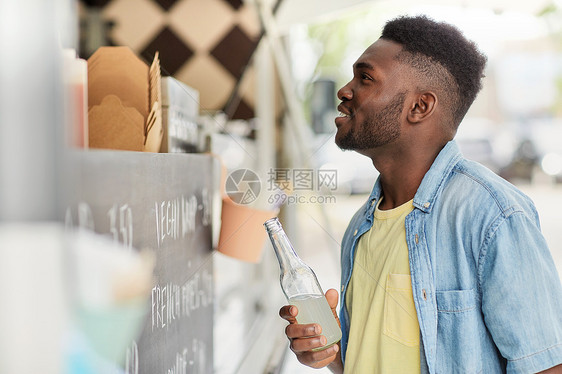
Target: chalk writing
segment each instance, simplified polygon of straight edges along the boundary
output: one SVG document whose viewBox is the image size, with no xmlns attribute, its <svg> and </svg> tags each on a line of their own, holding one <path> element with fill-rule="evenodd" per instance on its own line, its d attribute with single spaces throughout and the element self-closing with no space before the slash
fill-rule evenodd
<svg viewBox="0 0 562 374">
<path fill-rule="evenodd" d="M 196 229 L 196 217 L 198 209 L 198 198 L 194 195 L 187 197 L 183 195 L 175 199 L 155 202 L 156 233 L 158 249 L 167 240 L 176 240 L 180 238 L 184 238 L 194 233 Z M 210 204 L 209 193 L 205 192 L 202 199 L 203 215 L 203 225 L 210 225 Z"/>
<path fill-rule="evenodd" d="M 78 217 L 79 227 L 83 228 L 87 228 L 91 230 L 94 230 L 94 221 L 92 212 L 88 204 L 84 202 L 80 202 L 78 205 Z"/>
<path fill-rule="evenodd" d="M 176 353 L 175 361 L 172 367 L 167 370 L 164 374 L 202 374 L 206 372 L 206 352 L 207 348 L 205 342 L 196 339 L 192 339 L 191 349 L 186 347 L 180 352 Z"/>
<path fill-rule="evenodd" d="M 136 341 L 133 340 L 131 345 L 127 348 L 126 355 L 125 365 L 124 370 L 125 368 L 124 374 L 138 374 L 139 370 L 139 366 L 138 347 Z"/>
<path fill-rule="evenodd" d="M 181 213 L 182 221 L 182 237 L 184 237 L 188 234 L 195 232 L 196 226 L 196 218 L 198 202 L 196 196 L 193 195 L 188 198 L 184 198 L 183 195 L 181 199 L 182 215 Z"/>
<path fill-rule="evenodd" d="M 107 214 L 110 220 L 109 227 L 111 233 L 116 242 L 120 241 L 129 248 L 132 248 L 133 238 L 133 222 L 132 211 L 128 204 L 114 204 L 109 210 Z"/>
<path fill-rule="evenodd" d="M 127 204 L 120 204 L 114 203 L 107 213 L 109 220 L 109 229 L 110 233 L 116 242 L 121 242 L 130 249 L 133 245 L 133 215 L 131 207 Z M 95 231 L 94 215 L 89 205 L 84 202 L 78 202 L 76 210 L 77 224 L 78 228 Z M 67 207 L 65 215 L 65 227 L 68 231 L 74 229 L 75 222 L 72 207 Z"/>
<path fill-rule="evenodd" d="M 202 191 L 202 203 L 201 208 L 203 212 L 202 219 L 202 223 L 205 227 L 211 224 L 211 199 L 212 197 L 207 188 L 203 188 Z"/>
<path fill-rule="evenodd" d="M 192 312 L 202 307 L 206 307 L 212 303 L 212 274 L 205 270 L 195 275 L 181 286 L 170 282 L 164 285 L 157 285 L 152 288 L 151 297 L 152 330 L 157 329 L 169 329 L 172 324 L 178 319 L 190 316 Z"/>
<path fill-rule="evenodd" d="M 76 211 L 78 219 L 78 228 L 88 229 L 93 231 L 95 227 L 94 222 L 93 215 L 91 209 L 87 203 L 83 202 L 79 202 Z M 74 229 L 74 220 L 71 207 L 67 207 L 65 215 L 65 229 Z"/>
</svg>

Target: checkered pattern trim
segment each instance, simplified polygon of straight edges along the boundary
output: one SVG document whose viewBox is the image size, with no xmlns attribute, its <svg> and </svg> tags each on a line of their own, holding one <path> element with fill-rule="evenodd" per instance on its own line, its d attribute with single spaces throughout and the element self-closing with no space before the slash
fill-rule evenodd
<svg viewBox="0 0 562 374">
<path fill-rule="evenodd" d="M 253 54 L 257 46 L 261 32 L 259 20 L 254 7 L 240 0 L 82 0 L 82 5 L 101 7 L 103 17 L 115 23 L 110 36 L 112 44 L 128 46 L 146 61 L 152 61 L 155 52 L 159 50 L 163 76 L 170 75 L 199 91 L 202 111 L 223 110 L 233 91 L 238 80 L 242 79 L 238 106 L 231 117 L 239 119 L 246 119 L 254 117 L 255 92 L 253 68 L 249 66 Z"/>
</svg>

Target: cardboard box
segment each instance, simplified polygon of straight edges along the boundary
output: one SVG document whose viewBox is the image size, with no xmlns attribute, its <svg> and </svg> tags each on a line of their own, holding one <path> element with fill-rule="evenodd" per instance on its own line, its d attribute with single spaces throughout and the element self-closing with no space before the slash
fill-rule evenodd
<svg viewBox="0 0 562 374">
<path fill-rule="evenodd" d="M 163 134 L 162 127 L 160 68 L 157 52 L 150 68 L 127 47 L 100 47 L 88 60 L 88 98 L 89 144 L 91 148 L 102 148 L 154 152 L 159 151 Z"/>
</svg>

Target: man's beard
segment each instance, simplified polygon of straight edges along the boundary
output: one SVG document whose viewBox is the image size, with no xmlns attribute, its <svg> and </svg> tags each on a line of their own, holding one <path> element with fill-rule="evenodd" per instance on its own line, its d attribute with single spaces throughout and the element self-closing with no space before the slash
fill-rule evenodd
<svg viewBox="0 0 562 374">
<path fill-rule="evenodd" d="M 341 150 L 364 150 L 379 147 L 388 144 L 397 139 L 400 135 L 400 119 L 406 94 L 404 92 L 396 95 L 389 104 L 381 111 L 366 118 L 364 122 L 351 127 L 345 136 L 336 143 Z"/>
</svg>

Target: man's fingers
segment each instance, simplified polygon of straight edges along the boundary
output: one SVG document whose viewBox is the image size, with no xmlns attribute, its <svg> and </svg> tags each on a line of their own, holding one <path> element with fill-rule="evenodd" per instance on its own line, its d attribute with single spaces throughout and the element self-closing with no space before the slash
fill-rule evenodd
<svg viewBox="0 0 562 374">
<path fill-rule="evenodd" d="M 325 295 L 329 305 L 331 308 L 331 309 L 335 310 L 337 307 L 339 297 L 338 294 L 337 290 L 333 289 L 329 289 L 326 293 Z"/>
<path fill-rule="evenodd" d="M 336 308 L 338 303 L 339 295 L 336 289 L 329 289 L 326 293 L 325 295 L 329 305 L 332 310 L 332 312 L 339 325 L 341 326 L 340 320 L 339 320 Z"/>
<path fill-rule="evenodd" d="M 286 327 L 285 332 L 288 338 L 292 339 L 299 338 L 315 337 L 321 334 L 321 329 L 320 325 L 316 324 L 308 324 L 304 325 L 298 324 L 291 324 Z"/>
<path fill-rule="evenodd" d="M 326 349 L 318 351 L 295 352 L 297 357 L 298 361 L 305 365 L 315 368 L 320 368 L 325 366 L 332 362 L 336 357 L 336 355 L 339 350 L 339 346 L 336 344 Z"/>
<path fill-rule="evenodd" d="M 290 323 L 292 324 L 297 323 L 296 318 L 298 311 L 297 307 L 293 305 L 286 305 L 281 308 L 279 312 L 280 317 L 286 320 Z"/>
<path fill-rule="evenodd" d="M 293 352 L 297 353 L 310 351 L 314 349 L 320 349 L 327 344 L 327 340 L 325 336 L 319 335 L 314 337 L 306 338 L 292 339 L 291 342 L 290 347 Z"/>
</svg>

